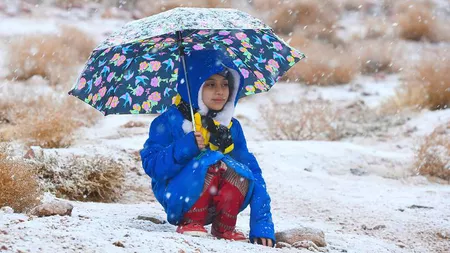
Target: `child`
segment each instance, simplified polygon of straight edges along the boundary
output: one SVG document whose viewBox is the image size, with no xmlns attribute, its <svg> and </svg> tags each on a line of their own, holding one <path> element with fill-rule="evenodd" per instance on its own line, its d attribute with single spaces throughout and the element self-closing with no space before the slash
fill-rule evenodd
<svg viewBox="0 0 450 253">
<path fill-rule="evenodd" d="M 246 141 L 239 121 L 232 118 L 240 89 L 242 77 L 237 71 L 223 64 L 212 64 L 208 58 L 192 60 L 190 66 L 203 66 L 196 71 L 189 69 L 189 80 L 199 80 L 190 83 L 192 103 L 195 113 L 196 132 L 193 132 L 192 122 L 186 85 L 179 85 L 178 90 L 180 95 L 176 97 L 175 102 L 168 110 L 153 120 L 148 138 L 141 153 L 143 168 L 152 179 L 152 188 L 155 196 L 165 209 L 169 223 L 178 226 L 176 232 L 196 236 L 204 236 L 208 234 L 204 226 L 212 223 L 211 234 L 218 238 L 240 241 L 247 240 L 246 236 L 235 228 L 238 213 L 246 208 L 250 203 L 250 242 L 273 247 L 275 243 L 274 230 L 270 208 L 270 200 L 260 168 L 255 157 L 248 151 Z M 182 68 L 179 75 L 185 77 Z"/>
</svg>

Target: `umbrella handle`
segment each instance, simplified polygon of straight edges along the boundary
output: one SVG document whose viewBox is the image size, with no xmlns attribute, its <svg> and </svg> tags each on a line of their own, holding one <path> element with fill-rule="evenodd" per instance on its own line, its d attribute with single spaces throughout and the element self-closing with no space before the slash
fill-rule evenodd
<svg viewBox="0 0 450 253">
<path fill-rule="evenodd" d="M 191 117 L 192 121 L 193 131 L 196 132 L 196 128 L 195 123 L 194 114 L 191 97 L 189 81 L 188 76 L 188 72 L 186 67 L 185 56 L 184 48 L 182 44 L 182 40 L 183 40 L 181 31 L 177 31 L 179 51 L 182 63 L 184 69 L 185 81 L 187 86 L 187 90 L 190 108 Z"/>
</svg>

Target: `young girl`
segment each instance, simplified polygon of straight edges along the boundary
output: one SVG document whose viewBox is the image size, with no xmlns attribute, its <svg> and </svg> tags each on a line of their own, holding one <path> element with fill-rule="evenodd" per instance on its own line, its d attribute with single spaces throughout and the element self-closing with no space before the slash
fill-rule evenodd
<svg viewBox="0 0 450 253">
<path fill-rule="evenodd" d="M 204 226 L 212 223 L 211 234 L 218 238 L 242 241 L 247 240 L 245 235 L 235 229 L 238 214 L 250 204 L 250 242 L 273 247 L 275 243 L 274 230 L 270 208 L 270 200 L 261 170 L 255 157 L 248 151 L 246 141 L 239 121 L 232 117 L 238 98 L 239 91 L 242 87 L 242 76 L 227 63 L 216 64 L 211 56 L 213 52 L 206 57 L 198 57 L 189 61 L 189 66 L 196 66 L 196 69 L 190 68 L 188 73 L 190 82 L 192 103 L 195 113 L 196 132 L 193 131 L 192 122 L 186 85 L 178 85 L 178 91 L 180 95 L 175 98 L 174 104 L 165 112 L 153 120 L 150 128 L 149 137 L 140 153 L 144 170 L 152 179 L 152 188 L 156 198 L 164 207 L 169 223 L 178 226 L 176 232 L 196 236 L 204 236 L 208 234 Z M 178 75 L 184 77 L 183 68 Z"/>
</svg>

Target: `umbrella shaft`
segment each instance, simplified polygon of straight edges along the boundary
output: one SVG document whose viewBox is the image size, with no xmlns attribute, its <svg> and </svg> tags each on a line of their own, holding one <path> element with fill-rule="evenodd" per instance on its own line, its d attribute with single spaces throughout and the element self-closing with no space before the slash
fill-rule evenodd
<svg viewBox="0 0 450 253">
<path fill-rule="evenodd" d="M 187 85 L 187 90 L 190 108 L 191 118 L 192 120 L 193 130 L 195 133 L 196 129 L 194 115 L 194 114 L 191 97 L 189 81 L 188 76 L 188 72 L 186 66 L 185 58 L 184 49 L 182 45 L 182 36 L 180 31 L 177 31 L 178 38 L 178 42 L 180 53 L 181 60 L 183 65 L 184 72 L 186 85 Z"/>
</svg>

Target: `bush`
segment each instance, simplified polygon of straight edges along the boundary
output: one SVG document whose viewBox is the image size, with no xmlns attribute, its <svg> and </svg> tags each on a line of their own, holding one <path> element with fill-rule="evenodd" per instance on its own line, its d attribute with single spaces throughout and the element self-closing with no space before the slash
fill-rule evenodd
<svg viewBox="0 0 450 253">
<path fill-rule="evenodd" d="M 397 88 L 395 96 L 386 102 L 383 108 L 389 111 L 397 111 L 406 108 L 412 108 L 421 109 L 425 108 L 430 110 L 447 109 L 450 105 L 450 76 L 447 74 L 450 73 L 450 58 L 446 57 L 449 53 L 448 49 L 444 49 L 435 52 L 429 51 L 426 52 L 420 61 L 411 67 L 406 68 L 403 74 L 401 85 Z"/>
<path fill-rule="evenodd" d="M 450 123 L 449 121 L 445 127 L 445 125 L 437 128 L 429 135 L 424 137 L 423 142 L 420 147 L 416 152 L 416 158 L 415 167 L 420 175 L 432 177 L 436 177 L 448 181 L 450 184 Z"/>
<path fill-rule="evenodd" d="M 287 104 L 272 104 L 267 106 L 262 110 L 263 114 L 263 118 L 266 122 L 267 128 L 261 129 L 271 140 L 336 140 L 340 138 L 336 124 L 334 122 L 337 117 L 336 112 L 328 103 L 321 101 L 316 102 L 308 101 L 309 102 L 297 103 L 292 102 Z"/>
<path fill-rule="evenodd" d="M 9 71 L 9 78 L 13 79 L 24 80 L 28 79 L 35 75 L 39 75 L 49 80 L 51 85 L 74 81 L 76 74 L 76 68 L 77 64 L 84 63 L 88 58 L 95 45 L 94 41 L 84 33 L 76 28 L 68 26 L 62 26 L 58 35 L 30 35 L 17 38 L 12 40 L 9 45 L 8 67 Z"/>
<path fill-rule="evenodd" d="M 437 41 L 435 30 L 437 25 L 435 19 L 433 15 L 432 9 L 423 4 L 416 3 L 410 5 L 404 12 L 399 14 L 398 19 L 398 29 L 400 37 L 406 40 L 412 40 L 419 41 L 423 39 L 426 39 L 430 41 Z"/>
<path fill-rule="evenodd" d="M 359 60 L 360 70 L 362 74 L 371 74 L 381 72 L 391 73 L 398 72 L 400 68 L 398 63 L 400 56 L 394 54 L 398 52 L 396 43 L 392 41 L 382 40 L 365 40 L 360 42 L 355 42 L 352 46 L 352 51 L 356 58 Z"/>
<path fill-rule="evenodd" d="M 341 48 L 335 48 L 331 45 L 315 41 L 307 41 L 302 45 L 296 45 L 293 39 L 290 44 L 294 47 L 300 49 L 307 57 L 298 63 L 291 69 L 286 74 L 284 78 L 294 81 L 300 80 L 308 84 L 328 85 L 343 84 L 348 83 L 353 80 L 358 71 L 358 61 L 353 54 Z"/>
<path fill-rule="evenodd" d="M 36 158 L 33 162 L 37 168 L 38 175 L 43 184 L 46 191 L 50 191 L 58 197 L 72 200 L 102 202 L 117 202 L 122 195 L 122 189 L 125 176 L 125 168 L 123 164 L 115 161 L 112 159 L 100 156 L 93 157 L 81 156 L 75 156 L 71 157 L 65 161 L 61 161 L 57 156 L 44 156 Z"/>
<path fill-rule="evenodd" d="M 330 42 L 334 42 L 337 40 L 335 32 L 336 24 L 340 17 L 341 9 L 332 1 L 328 0 L 324 1 L 304 0 L 298 1 L 281 1 L 281 3 L 276 10 L 270 14 L 269 23 L 277 33 L 281 33 L 288 34 L 295 31 L 298 28 L 303 31 L 308 38 L 322 40 Z"/>
<path fill-rule="evenodd" d="M 38 184 L 36 172 L 32 167 L 20 160 L 14 159 L 8 155 L 8 146 L 5 144 L 0 144 L 0 207 L 9 206 L 13 208 L 17 212 L 25 212 L 30 209 L 39 204 L 42 191 Z"/>
<path fill-rule="evenodd" d="M 74 132 L 80 127 L 91 125 L 102 115 L 89 106 L 73 97 L 61 97 L 53 95 L 46 95 L 30 99 L 18 106 L 9 99 L 0 97 L 0 108 L 5 108 L 7 112 L 5 118 L 8 123 L 3 126 L 0 131 L 0 140 L 7 141 L 21 139 L 25 141 L 28 145 L 39 146 L 46 148 L 55 148 L 66 147 L 72 144 Z"/>
</svg>

